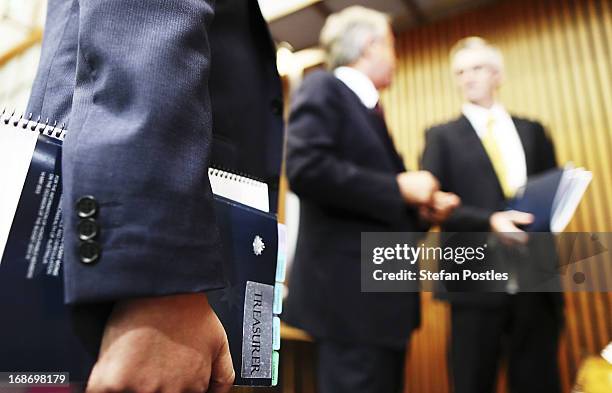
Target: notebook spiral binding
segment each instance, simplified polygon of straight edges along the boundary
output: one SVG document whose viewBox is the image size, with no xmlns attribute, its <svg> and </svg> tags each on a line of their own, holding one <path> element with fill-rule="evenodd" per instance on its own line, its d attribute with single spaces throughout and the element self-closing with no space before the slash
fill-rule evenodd
<svg viewBox="0 0 612 393">
<path fill-rule="evenodd" d="M 38 133 L 57 140 L 64 141 L 66 133 L 65 124 L 64 122 L 58 129 L 56 120 L 53 124 L 49 124 L 50 122 L 48 118 L 44 123 L 39 115 L 36 120 L 33 120 L 33 115 L 30 113 L 26 118 L 22 115 L 16 116 L 16 111 L 14 110 L 9 114 L 5 107 L 0 115 L 0 122 L 1 122 L 7 125 L 11 124 L 16 128 L 21 128 L 24 130 Z"/>
<path fill-rule="evenodd" d="M 231 173 L 220 169 L 210 167 L 208 171 L 209 176 L 216 177 L 236 182 L 252 186 L 259 187 L 265 187 L 266 183 L 238 174 Z"/>
<path fill-rule="evenodd" d="M 252 180 L 262 183 L 266 183 L 269 184 L 266 180 L 260 177 L 257 177 L 251 174 L 246 173 L 238 171 L 235 170 L 237 169 L 225 167 L 221 165 L 215 164 L 217 163 L 212 163 L 210 168 L 216 169 L 219 171 L 228 173 L 229 174 L 233 174 Z"/>
</svg>

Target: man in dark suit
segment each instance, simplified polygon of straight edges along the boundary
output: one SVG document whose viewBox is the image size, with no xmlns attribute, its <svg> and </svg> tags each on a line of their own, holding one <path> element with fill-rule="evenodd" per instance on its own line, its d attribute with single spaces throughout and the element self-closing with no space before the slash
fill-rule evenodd
<svg viewBox="0 0 612 393">
<path fill-rule="evenodd" d="M 462 199 L 462 206 L 456 209 L 443 224 L 442 229 L 449 232 L 495 232 L 505 244 L 527 243 L 529 239 L 520 226 L 529 224 L 534 218 L 530 214 L 514 211 L 504 211 L 504 202 L 526 183 L 528 177 L 556 167 L 554 149 L 541 124 L 509 115 L 495 98 L 503 76 L 503 60 L 500 52 L 478 36 L 461 40 L 452 52 L 452 68 L 465 101 L 460 118 L 427 130 L 422 168 L 431 171 L 440 180 L 441 190 L 456 193 Z M 450 359 L 455 393 L 493 393 L 500 357 L 505 349 L 508 355 L 508 379 L 511 392 L 560 392 L 556 350 L 561 326 L 561 296 L 557 293 L 518 293 L 513 295 L 507 293 L 450 293 L 446 295 L 451 302 L 451 329 Z M 511 293 L 521 289 L 511 282 L 506 290 Z M 545 254 L 550 261 L 552 253 Z"/>
<path fill-rule="evenodd" d="M 306 77 L 293 101 L 288 129 L 286 167 L 290 187 L 300 198 L 300 224 L 295 256 L 290 279 L 285 318 L 289 323 L 305 330 L 318 340 L 318 393 L 371 392 L 391 393 L 400 391 L 403 380 L 405 350 L 411 331 L 419 325 L 419 293 L 363 293 L 360 286 L 360 249 L 362 232 L 421 231 L 427 228 L 418 218 L 418 206 L 436 207 L 435 211 L 444 216 L 458 203 L 456 196 L 436 192 L 439 184 L 428 172 L 407 172 L 389 134 L 378 101 L 379 91 L 390 84 L 395 64 L 394 40 L 387 16 L 361 7 L 351 7 L 329 17 L 321 33 L 321 41 L 327 51 L 328 65 L 332 72 L 317 71 Z"/>
<path fill-rule="evenodd" d="M 67 123 L 68 131 L 63 154 L 63 207 L 65 230 L 65 291 L 67 303 L 74 307 L 75 320 L 82 333 L 102 347 L 88 384 L 88 392 L 127 391 L 228 391 L 234 378 L 225 332 L 207 301 L 206 291 L 223 287 L 221 252 L 207 170 L 211 163 L 269 181 L 275 203 L 282 147 L 281 88 L 275 65 L 275 50 L 256 1 L 216 1 L 203 0 L 94 0 L 50 0 L 40 65 L 29 104 L 29 112 Z M 84 227 L 97 229 L 83 234 Z"/>
</svg>

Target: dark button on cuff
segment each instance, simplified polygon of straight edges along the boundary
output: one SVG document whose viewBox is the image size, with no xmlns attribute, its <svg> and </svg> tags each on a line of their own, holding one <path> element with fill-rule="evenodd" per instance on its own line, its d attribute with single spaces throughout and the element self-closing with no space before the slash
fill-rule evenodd
<svg viewBox="0 0 612 393">
<path fill-rule="evenodd" d="M 92 240 L 97 236 L 99 231 L 99 227 L 95 220 L 91 219 L 82 219 L 77 226 L 79 238 L 82 241 Z"/>
<path fill-rule="evenodd" d="M 92 264 L 98 261 L 100 257 L 101 253 L 101 248 L 100 244 L 94 241 L 89 240 L 82 242 L 79 246 L 79 256 L 82 263 L 87 264 Z"/>
<path fill-rule="evenodd" d="M 89 218 L 95 216 L 98 211 L 98 204 L 93 196 L 84 196 L 78 200 L 76 205 L 77 213 L 80 218 Z"/>
<path fill-rule="evenodd" d="M 276 98 L 271 101 L 271 105 L 272 113 L 279 116 L 283 114 L 283 103 L 282 99 Z"/>
</svg>

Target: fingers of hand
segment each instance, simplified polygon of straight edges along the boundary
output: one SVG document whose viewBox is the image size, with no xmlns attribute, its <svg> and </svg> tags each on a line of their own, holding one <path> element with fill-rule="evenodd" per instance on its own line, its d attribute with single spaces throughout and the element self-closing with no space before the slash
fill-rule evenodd
<svg viewBox="0 0 612 393">
<path fill-rule="evenodd" d="M 532 223 L 534 219 L 534 217 L 532 214 L 523 212 L 517 211 L 512 210 L 507 212 L 508 214 L 508 218 L 515 224 L 522 225 L 526 225 Z"/>
<path fill-rule="evenodd" d="M 210 383 L 208 393 L 225 393 L 230 391 L 235 377 L 231 355 L 227 341 L 212 365 Z"/>
<path fill-rule="evenodd" d="M 452 212 L 458 205 L 460 200 L 455 194 L 437 191 L 433 194 L 431 202 L 427 205 L 421 207 L 421 217 L 427 217 L 430 222 L 439 223 L 447 219 Z"/>
</svg>

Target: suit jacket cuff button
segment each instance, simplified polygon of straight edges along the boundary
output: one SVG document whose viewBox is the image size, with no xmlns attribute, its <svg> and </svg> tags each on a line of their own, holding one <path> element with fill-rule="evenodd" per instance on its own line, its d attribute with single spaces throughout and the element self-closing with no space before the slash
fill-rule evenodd
<svg viewBox="0 0 612 393">
<path fill-rule="evenodd" d="M 100 259 L 102 249 L 99 243 L 91 240 L 82 242 L 79 246 L 79 256 L 82 263 L 87 265 L 96 263 Z"/>
<path fill-rule="evenodd" d="M 76 204 L 76 208 L 78 217 L 83 218 L 88 218 L 92 217 L 96 215 L 98 211 L 98 204 L 96 200 L 93 196 L 84 196 L 79 198 Z"/>
<path fill-rule="evenodd" d="M 84 241 L 92 240 L 98 235 L 99 231 L 99 227 L 96 221 L 90 218 L 91 219 L 84 219 L 80 221 L 77 227 L 78 231 L 79 240 Z"/>
</svg>

